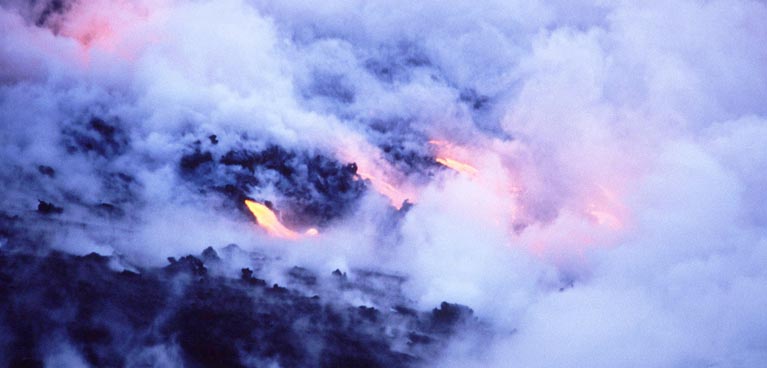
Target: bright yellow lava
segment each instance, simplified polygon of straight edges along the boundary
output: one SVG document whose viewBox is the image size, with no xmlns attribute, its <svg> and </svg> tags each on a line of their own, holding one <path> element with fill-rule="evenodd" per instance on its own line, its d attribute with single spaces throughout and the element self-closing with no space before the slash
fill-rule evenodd
<svg viewBox="0 0 767 368">
<path fill-rule="evenodd" d="M 259 226 L 265 230 L 269 235 L 287 239 L 295 239 L 299 238 L 299 234 L 285 227 L 279 220 L 274 212 L 265 205 L 249 200 L 245 200 L 245 204 L 256 219 Z M 317 229 L 314 229 L 314 233 L 316 233 Z"/>
<path fill-rule="evenodd" d="M 444 157 L 437 157 L 435 161 L 441 164 L 456 171 L 466 174 L 470 176 L 476 176 L 479 172 L 479 170 L 472 166 L 466 163 L 461 162 L 456 160 Z"/>
</svg>

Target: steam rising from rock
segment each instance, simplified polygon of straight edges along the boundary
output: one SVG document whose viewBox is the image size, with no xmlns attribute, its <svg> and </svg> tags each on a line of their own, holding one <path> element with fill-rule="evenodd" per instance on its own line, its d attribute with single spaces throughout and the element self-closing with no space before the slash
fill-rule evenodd
<svg viewBox="0 0 767 368">
<path fill-rule="evenodd" d="M 403 275 L 403 294 L 420 308 L 431 308 L 445 300 L 469 305 L 492 328 L 492 343 L 479 350 L 474 335 L 456 338 L 436 366 L 643 366 L 761 366 L 767 359 L 767 209 L 767 48 L 767 4 L 752 0 L 615 2 L 429 1 L 348 1 L 308 4 L 298 1 L 71 0 L 10 1 L 0 4 L 0 181 L 5 192 L 0 201 L 0 246 L 5 250 L 43 251 L 51 248 L 82 255 L 94 251 L 143 267 L 163 265 L 167 256 L 180 256 L 231 243 L 280 258 L 279 264 L 322 270 L 377 270 Z M 244 207 L 245 198 L 269 203 L 294 231 L 316 226 L 321 234 L 288 243 L 259 231 Z M 477 170 L 469 176 L 439 163 L 447 157 Z M 264 276 L 280 280 L 283 271 L 264 269 Z M 65 343 L 60 356 L 75 354 Z"/>
</svg>

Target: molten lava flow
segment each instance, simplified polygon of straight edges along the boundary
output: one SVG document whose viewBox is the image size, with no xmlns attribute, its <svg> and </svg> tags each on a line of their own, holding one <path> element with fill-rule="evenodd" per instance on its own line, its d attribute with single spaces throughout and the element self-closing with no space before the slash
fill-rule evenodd
<svg viewBox="0 0 767 368">
<path fill-rule="evenodd" d="M 353 162 L 357 165 L 356 175 L 360 178 L 369 181 L 373 190 L 388 198 L 392 206 L 400 210 L 406 201 L 413 203 L 416 198 L 416 192 L 407 180 L 407 178 L 382 158 L 382 152 L 377 147 L 367 146 L 367 141 L 363 144 L 355 142 L 343 148 L 337 153 L 342 161 Z"/>
<path fill-rule="evenodd" d="M 368 173 L 358 170 L 357 174 L 362 178 L 370 181 L 374 189 L 378 192 L 389 198 L 391 203 L 396 208 L 400 210 L 406 200 L 411 200 L 412 198 L 387 182 Z"/>
<path fill-rule="evenodd" d="M 458 172 L 466 174 L 472 177 L 476 177 L 479 172 L 476 168 L 466 163 L 461 162 L 450 158 L 444 157 L 438 157 L 434 160 L 439 163 Z"/>
<path fill-rule="evenodd" d="M 267 233 L 273 236 L 289 239 L 297 239 L 300 235 L 284 226 L 278 219 L 275 213 L 265 205 L 249 200 L 245 200 L 245 204 L 256 219 L 260 227 L 267 231 Z M 313 232 L 317 232 L 315 228 Z"/>
<path fill-rule="evenodd" d="M 427 142 L 437 148 L 437 154 L 435 160 L 437 163 L 456 171 L 467 175 L 473 178 L 479 174 L 479 170 L 474 166 L 466 162 L 460 161 L 455 157 L 462 157 L 462 159 L 473 157 L 473 152 L 472 152 L 466 148 L 454 145 L 447 141 L 441 140 L 431 140 Z"/>
</svg>

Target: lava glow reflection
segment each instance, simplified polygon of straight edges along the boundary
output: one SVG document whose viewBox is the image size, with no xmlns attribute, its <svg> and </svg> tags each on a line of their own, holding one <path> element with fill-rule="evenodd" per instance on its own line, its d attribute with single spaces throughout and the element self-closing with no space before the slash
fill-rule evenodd
<svg viewBox="0 0 767 368">
<path fill-rule="evenodd" d="M 90 66 L 93 55 L 105 55 L 117 58 L 112 60 L 132 61 L 136 59 L 140 50 L 149 43 L 157 41 L 158 35 L 148 31 L 148 24 L 152 15 L 147 7 L 138 2 L 126 0 L 95 0 L 84 2 L 73 2 L 65 21 L 57 20 L 52 21 L 57 29 L 57 35 L 71 39 L 77 42 L 80 47 L 79 55 L 80 61 L 84 66 Z"/>
</svg>

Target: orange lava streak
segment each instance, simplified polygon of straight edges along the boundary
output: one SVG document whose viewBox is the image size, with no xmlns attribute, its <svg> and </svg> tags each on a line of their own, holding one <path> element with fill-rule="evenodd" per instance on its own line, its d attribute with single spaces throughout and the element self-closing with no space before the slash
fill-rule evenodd
<svg viewBox="0 0 767 368">
<path fill-rule="evenodd" d="M 438 157 L 434 160 L 439 163 L 445 166 L 454 170 L 468 175 L 473 177 L 478 175 L 479 170 L 472 166 L 466 163 L 461 162 L 450 158 L 442 157 Z"/>
<path fill-rule="evenodd" d="M 389 198 L 392 206 L 400 210 L 405 201 L 410 199 L 407 195 L 396 188 L 392 185 L 383 180 L 364 172 L 358 170 L 357 174 L 362 178 L 370 181 L 375 190 Z"/>
<path fill-rule="evenodd" d="M 249 200 L 245 200 L 245 204 L 256 219 L 259 226 L 268 232 L 269 235 L 287 239 L 297 239 L 300 235 L 284 226 L 278 219 L 275 213 L 265 205 Z"/>
<path fill-rule="evenodd" d="M 464 147 L 461 147 L 444 140 L 430 140 L 427 142 L 437 148 L 437 155 L 435 159 L 436 162 L 455 171 L 468 175 L 473 178 L 477 177 L 480 171 L 474 166 L 466 162 L 457 160 L 455 157 L 461 157 L 464 159 L 471 157 L 473 158 L 475 153 Z"/>
</svg>

